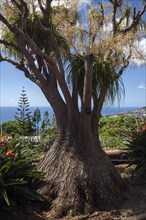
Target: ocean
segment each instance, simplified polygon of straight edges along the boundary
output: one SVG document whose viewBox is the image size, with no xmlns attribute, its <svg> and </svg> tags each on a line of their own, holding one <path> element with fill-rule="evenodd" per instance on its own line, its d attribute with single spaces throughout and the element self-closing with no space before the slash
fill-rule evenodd
<svg viewBox="0 0 146 220">
<path fill-rule="evenodd" d="M 15 120 L 14 116 L 17 111 L 17 107 L 0 107 L 0 124 L 11 120 Z M 103 107 L 102 111 L 102 115 L 107 115 L 116 114 L 124 112 L 126 112 L 138 109 L 139 108 L 141 107 Z M 51 107 L 43 106 L 45 107 L 38 107 L 40 109 L 41 115 L 41 119 L 43 119 L 44 112 L 47 111 L 48 111 L 48 112 L 50 116 L 50 118 L 52 118 L 53 112 Z M 32 116 L 34 111 L 37 107 L 30 107 L 30 111 L 32 112 Z"/>
<path fill-rule="evenodd" d="M 8 121 L 13 120 L 15 120 L 14 116 L 16 115 L 16 112 L 18 112 L 17 109 L 19 107 L 15 106 L 17 107 L 0 107 L 0 124 L 1 124 Z M 44 107 L 29 107 L 30 111 L 31 111 L 31 115 L 33 115 L 34 111 L 38 108 L 40 109 L 41 115 L 41 120 L 43 120 L 43 118 L 45 111 L 48 111 L 50 118 L 52 118 L 53 112 L 51 108 L 46 106 Z"/>
</svg>

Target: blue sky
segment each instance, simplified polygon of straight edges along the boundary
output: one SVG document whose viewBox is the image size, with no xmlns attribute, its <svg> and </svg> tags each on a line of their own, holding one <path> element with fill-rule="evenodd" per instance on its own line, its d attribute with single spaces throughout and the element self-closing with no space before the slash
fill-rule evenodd
<svg viewBox="0 0 146 220">
<path fill-rule="evenodd" d="M 17 70 L 11 65 L 5 62 L 0 64 L 0 102 L 1 106 L 17 106 L 18 101 L 23 86 L 25 87 L 27 95 L 29 99 L 31 107 L 32 106 L 48 106 L 49 104 L 38 86 L 37 86 L 24 76 L 23 72 Z M 125 88 L 125 96 L 124 100 L 121 100 L 121 107 L 124 106 L 139 106 L 141 107 L 146 105 L 146 66 L 142 65 L 143 66 L 131 67 L 127 68 L 123 75 L 123 80 Z"/>
<path fill-rule="evenodd" d="M 0 102 L 1 106 L 17 106 L 21 91 L 23 86 L 24 86 L 26 90 L 27 96 L 29 99 L 31 107 L 32 106 L 48 106 L 49 104 L 38 86 L 36 85 L 24 76 L 23 72 L 20 71 L 10 64 L 5 62 L 1 63 L 0 64 Z"/>
<path fill-rule="evenodd" d="M 27 95 L 29 99 L 31 107 L 32 106 L 48 106 L 49 104 L 38 86 L 37 86 L 24 76 L 23 72 L 19 71 L 14 67 L 10 64 L 3 62 L 4 63 L 0 63 L 0 106 L 17 106 L 21 91 L 23 86 L 25 87 Z M 122 100 L 120 105 L 125 107 L 126 106 L 137 106 L 141 107 L 146 106 L 146 65 L 141 65 L 143 66 L 132 67 L 128 67 L 124 73 L 122 78 L 125 86 L 125 96 L 124 100 Z M 132 5 L 134 6 L 139 2 L 140 4 L 143 0 L 132 0 Z M 88 1 L 86 0 L 82 0 L 82 3 L 87 3 Z M 146 45 L 144 45 L 145 49 L 146 51 Z"/>
</svg>

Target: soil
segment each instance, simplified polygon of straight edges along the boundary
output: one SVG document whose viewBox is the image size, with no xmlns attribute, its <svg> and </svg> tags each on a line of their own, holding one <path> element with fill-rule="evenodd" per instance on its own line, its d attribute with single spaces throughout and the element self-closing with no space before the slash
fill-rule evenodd
<svg viewBox="0 0 146 220">
<path fill-rule="evenodd" d="M 124 197 L 125 199 L 123 203 L 119 209 L 107 211 L 99 211 L 92 213 L 94 214 L 86 215 L 81 215 L 73 217 L 71 213 L 67 214 L 69 215 L 59 220 L 68 220 L 66 219 L 75 220 L 146 220 L 146 182 L 143 178 L 137 179 L 133 179 L 131 175 L 133 167 L 129 167 L 128 164 L 121 164 L 119 165 L 115 165 L 117 169 L 120 173 L 122 177 L 126 182 L 127 188 L 125 192 L 124 193 Z M 49 216 L 49 212 L 48 209 L 44 210 L 44 207 L 33 205 L 35 206 L 29 205 L 29 207 L 24 207 L 23 211 L 20 211 L 21 214 L 19 215 L 18 220 L 55 220 Z M 2 217 L 2 212 L 1 215 L 0 219 L 3 220 L 11 220 L 10 215 L 7 219 L 7 216 Z M 14 220 L 17 219 L 18 218 L 14 218 Z"/>
</svg>

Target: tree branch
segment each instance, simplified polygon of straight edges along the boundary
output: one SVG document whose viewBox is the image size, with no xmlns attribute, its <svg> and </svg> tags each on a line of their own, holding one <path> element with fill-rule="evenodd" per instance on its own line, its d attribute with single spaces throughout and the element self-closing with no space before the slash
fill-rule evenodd
<svg viewBox="0 0 146 220">
<path fill-rule="evenodd" d="M 41 0 L 38 0 L 38 3 L 41 10 L 44 16 L 44 22 L 46 26 L 46 28 L 50 17 L 51 11 L 51 4 L 52 0 L 46 0 L 45 6 L 47 7 L 43 7 Z"/>
<path fill-rule="evenodd" d="M 25 66 L 22 60 L 19 62 L 21 63 L 19 63 L 7 58 L 8 57 L 2 57 L 2 55 L 0 55 L 0 62 L 4 61 L 10 63 L 11 64 L 21 71 L 23 71 L 26 77 L 28 78 L 35 83 L 38 84 L 37 81 L 38 81 L 28 70 Z"/>
<path fill-rule="evenodd" d="M 138 11 L 137 15 L 135 9 L 134 10 L 133 22 L 132 23 L 129 27 L 122 31 L 123 34 L 124 32 L 124 34 L 130 31 L 135 27 L 136 27 L 140 20 L 146 9 L 146 4 L 142 7 L 144 8 L 140 11 Z"/>
<path fill-rule="evenodd" d="M 128 57 L 123 61 L 123 65 L 120 70 L 119 70 L 117 74 L 118 78 L 120 78 L 125 69 L 128 67 L 130 58 L 131 58 L 132 54 L 132 51 L 130 46 L 130 53 Z"/>
<path fill-rule="evenodd" d="M 0 38 L 0 44 L 2 44 L 6 46 L 7 47 L 12 47 L 16 50 L 20 52 L 22 52 L 19 46 L 18 46 L 11 42 L 5 41 L 7 40 L 1 40 Z"/>
<path fill-rule="evenodd" d="M 36 17 L 38 24 L 41 29 L 44 33 L 48 33 L 48 34 L 51 39 L 51 41 L 53 45 L 53 49 L 54 49 L 57 60 L 59 67 L 60 72 L 63 77 L 64 77 L 64 69 L 61 57 L 59 48 L 58 43 L 55 37 L 52 33 L 50 29 L 51 28 L 46 28 L 42 23 L 38 17 Z"/>
<path fill-rule="evenodd" d="M 41 10 L 43 14 L 45 13 L 45 9 L 42 4 L 41 0 L 38 0 L 38 3 Z"/>
<path fill-rule="evenodd" d="M 77 89 L 78 85 L 77 87 L 78 79 L 77 73 L 76 70 L 76 66 L 72 63 L 74 62 L 71 62 L 72 68 L 72 97 L 75 107 L 77 111 L 79 110 L 78 107 L 78 87 Z"/>
<path fill-rule="evenodd" d="M 112 20 L 113 30 L 113 34 L 114 36 L 117 30 L 116 18 L 116 14 L 118 6 L 117 0 L 109 0 L 112 4 Z"/>
<path fill-rule="evenodd" d="M 18 8 L 22 15 L 22 20 L 21 18 L 22 22 L 22 29 L 26 31 L 27 25 L 28 10 L 28 8 L 26 2 L 25 2 L 22 0 L 21 1 L 19 5 L 18 2 L 15 0 L 11 0 L 12 3 L 16 5 L 17 9 Z"/>
<path fill-rule="evenodd" d="M 87 110 L 88 111 L 90 111 L 90 116 L 91 114 L 91 104 L 92 88 L 92 80 L 93 66 L 93 62 L 94 58 L 93 54 L 89 54 L 85 56 L 85 70 L 84 83 L 83 98 L 83 102 L 82 111 L 83 113 L 87 113 L 88 114 Z"/>
<path fill-rule="evenodd" d="M 35 42 L 29 35 L 19 28 L 10 24 L 9 23 L 3 16 L 4 15 L 0 14 L 0 19 L 9 29 L 11 31 L 14 33 L 17 33 L 19 36 L 19 41 L 21 45 L 21 50 L 24 54 L 26 57 L 29 64 L 30 69 L 36 73 L 40 81 L 42 80 L 43 84 L 45 83 L 45 82 L 41 74 L 40 75 L 34 63 L 34 59 L 32 56 L 33 54 L 41 57 L 46 60 L 46 61 L 50 67 L 52 69 L 55 76 L 59 83 L 61 89 L 65 98 L 67 103 L 71 103 L 72 102 L 70 94 L 64 78 L 60 73 L 56 65 L 52 59 L 50 59 L 48 55 L 41 51 L 39 49 Z M 27 42 L 31 49 L 30 54 L 28 51 L 25 47 L 26 42 Z"/>
</svg>

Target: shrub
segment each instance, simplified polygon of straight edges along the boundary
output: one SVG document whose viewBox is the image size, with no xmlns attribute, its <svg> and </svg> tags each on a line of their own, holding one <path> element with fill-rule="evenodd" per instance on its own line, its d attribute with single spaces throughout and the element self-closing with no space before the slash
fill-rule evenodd
<svg viewBox="0 0 146 220">
<path fill-rule="evenodd" d="M 1 206 L 11 206 L 19 204 L 23 202 L 29 201 L 32 200 L 41 201 L 44 199 L 41 195 L 36 192 L 36 188 L 34 187 L 35 181 L 38 181 L 43 180 L 43 174 L 42 172 L 38 172 L 35 168 L 35 166 L 32 162 L 33 157 L 24 153 L 23 149 L 15 147 L 11 148 L 7 145 L 0 148 L 0 202 Z"/>
<path fill-rule="evenodd" d="M 104 117 L 100 119 L 99 130 L 99 135 L 102 146 L 106 149 L 123 149 L 125 146 L 126 148 L 126 144 L 125 135 L 126 137 L 128 133 L 129 135 L 130 130 L 133 129 L 142 123 L 142 121 L 141 119 L 137 119 L 133 117 L 125 115 L 120 115 L 116 117 L 109 116 L 111 117 Z"/>
<path fill-rule="evenodd" d="M 144 175 L 146 175 L 146 123 L 139 129 L 131 132 L 130 137 L 130 138 L 127 142 L 127 148 L 129 156 L 129 157 L 132 161 L 130 165 L 136 164 L 135 168 L 133 172 L 133 176 L 138 177 Z"/>
<path fill-rule="evenodd" d="M 13 121 L 4 122 L 2 125 L 3 131 L 3 135 L 6 136 L 12 136 L 13 138 L 17 135 L 20 135 L 20 127 L 17 121 L 13 120 Z"/>
<path fill-rule="evenodd" d="M 55 127 L 53 128 L 49 128 L 48 130 L 41 132 L 41 136 L 40 143 L 37 148 L 43 149 L 41 150 L 44 152 L 48 151 L 48 150 L 50 147 L 54 142 L 57 136 L 57 128 Z"/>
</svg>

